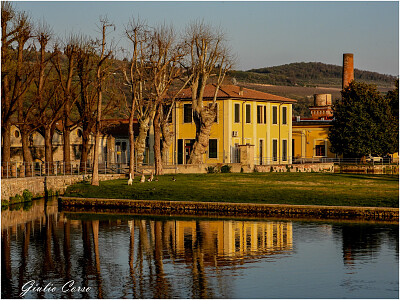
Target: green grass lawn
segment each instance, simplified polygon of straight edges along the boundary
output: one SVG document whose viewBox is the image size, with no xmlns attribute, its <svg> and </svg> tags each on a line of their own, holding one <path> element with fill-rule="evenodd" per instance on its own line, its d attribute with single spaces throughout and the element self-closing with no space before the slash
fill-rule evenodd
<svg viewBox="0 0 400 300">
<path fill-rule="evenodd" d="M 319 205 L 362 206 L 385 207 L 399 207 L 399 183 L 398 176 L 392 175 L 361 175 L 318 173 L 252 173 L 248 174 L 234 173 L 220 174 L 183 174 L 158 176 L 159 181 L 140 183 L 140 177 L 135 177 L 132 187 L 127 185 L 127 179 L 104 181 L 98 187 L 92 186 L 88 183 L 79 183 L 69 187 L 64 196 L 92 198 L 102 198 L 154 200 L 197 201 L 245 203 Z M 171 180 L 175 177 L 176 181 Z"/>
</svg>

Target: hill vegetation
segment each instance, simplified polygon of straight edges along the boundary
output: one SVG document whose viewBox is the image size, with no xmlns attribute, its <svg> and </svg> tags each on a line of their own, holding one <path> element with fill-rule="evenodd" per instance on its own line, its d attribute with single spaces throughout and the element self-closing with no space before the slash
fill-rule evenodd
<svg viewBox="0 0 400 300">
<path fill-rule="evenodd" d="M 246 71 L 231 71 L 230 75 L 240 82 L 292 86 L 341 86 L 342 74 L 342 67 L 336 65 L 326 64 L 318 62 L 301 62 L 299 63 L 292 63 L 279 66 L 261 68 L 257 69 L 253 69 Z M 372 83 L 384 87 L 393 87 L 396 77 L 391 75 L 386 75 L 375 72 L 365 71 L 354 69 L 355 80 L 367 83 Z"/>
</svg>

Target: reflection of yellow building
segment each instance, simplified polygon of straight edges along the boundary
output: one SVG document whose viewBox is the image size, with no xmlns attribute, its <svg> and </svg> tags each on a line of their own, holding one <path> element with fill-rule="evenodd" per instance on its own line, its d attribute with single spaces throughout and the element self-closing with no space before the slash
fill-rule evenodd
<svg viewBox="0 0 400 300">
<path fill-rule="evenodd" d="M 293 245 L 292 234 L 292 223 L 288 222 L 272 222 L 228 221 L 203 221 L 199 222 L 193 221 L 178 221 L 169 229 L 173 232 L 175 249 L 176 253 L 185 253 L 188 247 L 192 248 L 199 240 L 205 255 L 209 254 L 212 255 L 216 254 L 221 257 L 230 257 L 235 258 L 255 255 L 272 254 L 285 250 L 292 250 Z"/>
<path fill-rule="evenodd" d="M 254 160 L 258 163 L 290 163 L 292 131 L 292 103 L 297 101 L 286 98 L 232 85 L 226 85 L 220 87 L 217 97 L 217 116 L 211 129 L 208 152 L 203 155 L 203 163 L 227 163 L 238 162 L 239 145 L 254 145 Z M 191 106 L 191 90 L 187 89 L 182 91 L 179 101 L 176 106 L 174 116 L 171 121 L 175 135 L 175 140 L 169 150 L 169 160 L 182 164 L 186 163 L 192 150 L 196 134 L 196 128 L 193 118 L 193 114 Z M 204 94 L 205 105 L 211 105 L 215 90 L 215 85 L 207 85 Z"/>
</svg>

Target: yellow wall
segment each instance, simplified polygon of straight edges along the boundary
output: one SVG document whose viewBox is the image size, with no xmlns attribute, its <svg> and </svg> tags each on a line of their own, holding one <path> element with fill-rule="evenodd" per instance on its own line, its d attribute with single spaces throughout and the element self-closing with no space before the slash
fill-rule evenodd
<svg viewBox="0 0 400 300">
<path fill-rule="evenodd" d="M 336 155 L 329 150 L 331 145 L 328 138 L 329 128 L 330 125 L 311 125 L 307 126 L 294 126 L 292 136 L 294 140 L 294 158 L 318 158 L 323 157 L 334 158 Z M 316 151 L 317 145 L 325 145 L 325 155 L 317 155 Z"/>
<path fill-rule="evenodd" d="M 235 144 L 239 145 L 248 144 L 254 145 L 254 157 L 255 163 L 259 164 L 262 156 L 263 164 L 272 163 L 290 163 L 291 156 L 292 124 L 292 104 L 262 101 L 226 99 L 228 100 L 217 100 L 218 108 L 218 121 L 212 125 L 210 139 L 218 139 L 217 148 L 218 154 L 217 158 L 209 158 L 207 153 L 203 155 L 203 163 L 228 163 L 233 162 L 231 149 Z M 186 140 L 195 139 L 195 134 L 196 130 L 194 122 L 190 123 L 184 123 L 184 104 L 190 104 L 190 101 L 181 101 L 176 105 L 175 118 L 176 116 L 175 140 L 169 151 L 171 161 L 177 161 L 177 157 L 173 158 L 173 153 L 178 151 L 178 140 Z M 257 119 L 257 106 L 262 106 L 262 114 L 266 111 L 265 123 L 258 124 Z M 272 161 L 272 147 L 274 138 L 278 141 L 278 153 L 276 161 Z M 286 160 L 282 158 L 282 140 L 287 140 L 287 151 Z M 273 108 L 275 105 L 278 110 L 278 124 L 273 124 Z M 250 123 L 246 123 L 246 105 L 250 106 L 251 117 Z M 239 104 L 239 122 L 235 122 L 235 104 Z M 286 124 L 282 124 L 282 110 L 284 106 L 287 110 L 286 116 Z M 262 154 L 260 151 L 260 141 L 262 141 Z M 204 104 L 208 105 L 209 101 Z"/>
</svg>

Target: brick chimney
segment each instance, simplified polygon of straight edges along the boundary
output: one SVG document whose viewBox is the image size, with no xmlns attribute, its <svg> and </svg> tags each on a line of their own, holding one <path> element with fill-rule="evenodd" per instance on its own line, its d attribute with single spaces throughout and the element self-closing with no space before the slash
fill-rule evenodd
<svg viewBox="0 0 400 300">
<path fill-rule="evenodd" d="M 354 81 L 354 69 L 353 54 L 351 53 L 346 53 L 344 54 L 343 55 L 343 65 L 342 84 L 342 90 L 346 88 L 353 79 Z"/>
</svg>

